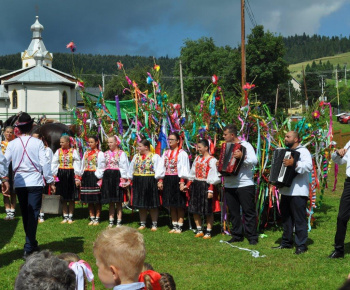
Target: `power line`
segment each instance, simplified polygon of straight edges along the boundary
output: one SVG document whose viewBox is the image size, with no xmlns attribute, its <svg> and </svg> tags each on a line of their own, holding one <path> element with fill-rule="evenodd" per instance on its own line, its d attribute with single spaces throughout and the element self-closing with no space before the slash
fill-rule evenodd
<svg viewBox="0 0 350 290">
<path fill-rule="evenodd" d="M 249 0 L 246 0 L 246 1 L 248 5 L 244 6 L 246 7 L 246 10 L 251 22 L 252 22 L 252 24 L 254 27 L 257 26 L 257 22 L 256 22 L 254 14 L 250 5 Z"/>
</svg>

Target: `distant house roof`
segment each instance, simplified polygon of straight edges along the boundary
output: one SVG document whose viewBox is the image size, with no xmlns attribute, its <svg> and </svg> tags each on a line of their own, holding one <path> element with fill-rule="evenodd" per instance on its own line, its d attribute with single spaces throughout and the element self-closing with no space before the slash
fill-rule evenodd
<svg viewBox="0 0 350 290">
<path fill-rule="evenodd" d="M 0 85 L 0 99 L 8 99 L 8 96 L 7 91 L 6 91 L 4 86 L 2 85 Z"/>
<path fill-rule="evenodd" d="M 301 84 L 298 80 L 293 77 L 292 76 L 292 81 L 294 81 L 300 85 L 301 85 Z"/>
<path fill-rule="evenodd" d="M 96 95 L 94 96 L 99 96 L 100 92 L 100 88 L 98 87 L 88 87 L 84 88 L 84 91 L 89 94 Z M 79 92 L 75 93 L 77 94 L 77 102 L 81 102 L 83 101 L 82 97 Z"/>
<path fill-rule="evenodd" d="M 66 77 L 61 76 L 62 74 L 65 75 L 65 73 L 57 71 L 45 66 L 38 65 L 30 68 L 24 71 L 9 78 L 2 83 L 6 85 L 17 83 L 29 83 L 52 84 L 64 84 L 72 86 L 75 86 L 75 82 L 73 81 L 74 77 L 68 75 L 71 80 Z M 1 80 L 4 76 L 0 76 Z"/>
</svg>

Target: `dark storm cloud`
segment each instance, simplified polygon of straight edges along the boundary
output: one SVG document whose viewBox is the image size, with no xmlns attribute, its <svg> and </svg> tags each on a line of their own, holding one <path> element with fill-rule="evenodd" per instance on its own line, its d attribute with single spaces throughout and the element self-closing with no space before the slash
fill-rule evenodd
<svg viewBox="0 0 350 290">
<path fill-rule="evenodd" d="M 72 40 L 77 44 L 77 52 L 97 54 L 127 54 L 132 55 L 177 56 L 185 38 L 196 39 L 202 36 L 213 37 L 218 45 L 227 45 L 236 46 L 240 41 L 240 1 L 224 0 L 217 1 L 207 0 L 72 0 L 35 0 L 0 0 L 0 37 L 1 41 L 0 54 L 8 54 L 23 51 L 28 47 L 31 37 L 30 26 L 34 23 L 36 14 L 38 14 L 40 23 L 45 27 L 43 34 L 44 43 L 50 52 L 66 52 L 65 45 Z M 319 26 L 321 18 L 340 9 L 347 0 L 296 0 L 292 1 L 272 0 L 250 0 L 256 22 L 263 25 L 271 31 L 288 35 L 305 32 L 310 33 L 316 33 Z M 247 34 L 252 26 L 247 14 Z M 40 12 L 35 11 L 37 5 Z"/>
</svg>

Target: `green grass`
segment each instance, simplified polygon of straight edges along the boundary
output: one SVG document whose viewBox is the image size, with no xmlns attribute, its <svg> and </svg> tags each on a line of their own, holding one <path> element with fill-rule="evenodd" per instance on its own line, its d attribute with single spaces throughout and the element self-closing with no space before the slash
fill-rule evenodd
<svg viewBox="0 0 350 290">
<path fill-rule="evenodd" d="M 340 166 L 339 181 L 336 192 L 332 192 L 333 182 L 333 168 L 329 174 L 329 187 L 325 193 L 323 206 L 315 212 L 316 221 L 312 230 L 309 234 L 309 251 L 303 255 L 297 256 L 293 254 L 294 250 L 274 250 L 270 248 L 279 244 L 282 232 L 280 228 L 270 228 L 263 231 L 268 237 L 260 239 L 258 246 L 250 246 L 246 240 L 238 245 L 245 248 L 258 250 L 266 258 L 253 258 L 248 252 L 236 249 L 219 242 L 230 238 L 220 234 L 220 225 L 216 221 L 215 228 L 215 236 L 210 240 L 196 239 L 191 231 L 187 230 L 180 235 L 168 234 L 168 216 L 164 211 L 160 218 L 160 229 L 154 233 L 148 229 L 143 231 L 146 243 L 147 255 L 146 261 L 152 264 L 157 271 L 172 273 L 179 289 L 333 289 L 337 289 L 344 281 L 350 271 L 350 243 L 348 237 L 346 241 L 346 254 L 345 259 L 331 260 L 326 257 L 331 253 L 335 230 L 337 213 L 345 175 L 345 166 Z M 76 212 L 76 221 L 73 225 L 60 224 L 61 218 L 57 216 L 50 216 L 43 224 L 39 224 L 38 233 L 38 240 L 42 249 L 49 249 L 57 253 L 72 251 L 91 264 L 96 277 L 96 289 L 104 289 L 97 276 L 97 270 L 92 252 L 92 244 L 99 232 L 107 227 L 107 210 L 105 206 L 102 217 L 103 222 L 97 227 L 87 225 L 87 207 L 83 208 L 79 205 Z M 24 233 L 19 214 L 14 221 L 4 221 L 4 210 L 2 200 L 0 206 L 0 289 L 13 289 L 14 282 L 20 266 L 23 262 L 21 258 L 24 239 Z M 132 227 L 137 228 L 138 214 L 125 211 L 124 222 Z M 215 216 L 218 221 L 220 216 Z"/>
<path fill-rule="evenodd" d="M 341 130 L 342 132 L 343 133 L 350 132 L 350 124 L 344 124 L 337 121 L 335 116 L 333 116 L 333 132 L 336 131 Z"/>
<path fill-rule="evenodd" d="M 294 78 L 301 79 L 302 77 L 302 66 L 304 66 L 304 70 L 306 66 L 308 63 L 311 67 L 312 62 L 314 61 L 318 64 L 320 60 L 324 63 L 325 63 L 329 60 L 332 65 L 337 66 L 338 63 L 342 68 L 344 65 L 344 63 L 350 63 L 350 52 L 346 52 L 348 53 L 337 54 L 339 55 L 325 57 L 312 60 L 299 63 L 295 64 L 289 65 L 289 69 L 291 74 Z M 301 77 L 297 77 L 297 75 L 301 75 Z"/>
</svg>

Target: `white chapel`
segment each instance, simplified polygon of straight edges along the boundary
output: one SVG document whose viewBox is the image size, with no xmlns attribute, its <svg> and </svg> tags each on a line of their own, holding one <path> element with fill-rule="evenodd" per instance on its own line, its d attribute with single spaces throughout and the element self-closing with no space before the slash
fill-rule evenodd
<svg viewBox="0 0 350 290">
<path fill-rule="evenodd" d="M 52 68 L 53 54 L 46 50 L 42 37 L 42 32 L 45 28 L 40 24 L 37 15 L 35 23 L 31 27 L 32 35 L 32 39 L 28 49 L 21 53 L 22 65 L 21 69 L 0 76 L 0 119 L 7 119 L 5 118 L 21 111 L 34 115 L 52 113 L 65 113 L 69 107 L 76 106 L 76 78 L 73 76 Z"/>
</svg>

